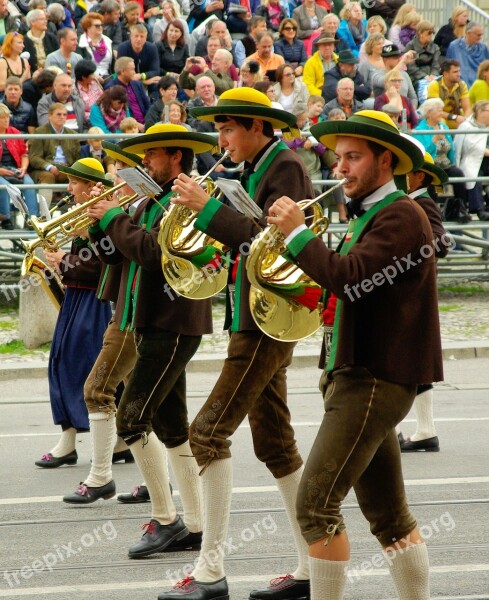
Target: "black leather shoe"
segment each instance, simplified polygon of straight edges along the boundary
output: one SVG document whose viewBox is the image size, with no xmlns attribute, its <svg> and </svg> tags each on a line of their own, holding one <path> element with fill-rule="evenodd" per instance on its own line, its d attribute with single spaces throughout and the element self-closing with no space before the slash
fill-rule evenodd
<svg viewBox="0 0 489 600">
<path fill-rule="evenodd" d="M 477 213 L 479 220 L 484 221 L 488 221 L 489 219 L 489 212 L 488 212 L 484 210 L 478 210 Z"/>
<path fill-rule="evenodd" d="M 169 592 L 164 592 L 158 596 L 158 600 L 178 600 L 183 598 L 185 600 L 229 600 L 229 594 L 227 582 L 225 577 L 215 582 L 199 582 L 190 576 L 178 582 Z"/>
<path fill-rule="evenodd" d="M 40 467 L 47 468 L 56 468 L 61 466 L 65 464 L 70 465 L 75 465 L 77 462 L 77 451 L 75 450 L 70 453 L 61 457 L 55 457 L 50 453 L 43 455 L 40 460 L 35 462 L 35 465 Z"/>
<path fill-rule="evenodd" d="M 271 580 L 269 587 L 259 590 L 255 590 L 250 593 L 249 600 L 310 600 L 310 580 L 296 580 L 292 575 L 288 574 Z"/>
<path fill-rule="evenodd" d="M 397 437 L 400 445 L 402 448 L 402 446 L 406 441 L 402 433 L 403 432 L 400 432 Z"/>
<path fill-rule="evenodd" d="M 4 230 L 10 230 L 8 231 L 14 230 L 14 226 L 11 220 L 9 219 L 3 219 L 5 220 L 1 221 L 1 228 Z"/>
<path fill-rule="evenodd" d="M 112 463 L 115 463 L 123 461 L 127 464 L 130 463 L 134 463 L 135 461 L 134 457 L 129 449 L 118 452 L 114 452 L 112 458 Z"/>
<path fill-rule="evenodd" d="M 141 503 L 150 502 L 150 498 L 148 490 L 146 486 L 142 485 L 136 485 L 132 493 L 120 494 L 117 498 L 118 501 L 122 503 Z"/>
<path fill-rule="evenodd" d="M 73 504 L 90 504 L 101 498 L 105 499 L 109 499 L 115 496 L 116 490 L 115 482 L 112 481 L 101 487 L 89 487 L 82 483 L 77 487 L 74 493 L 63 497 L 63 502 Z"/>
<path fill-rule="evenodd" d="M 412 441 L 408 438 L 401 446 L 401 452 L 416 452 L 420 451 L 431 452 L 440 452 L 439 440 L 437 436 L 436 436 L 422 440 L 416 441 Z"/>
<path fill-rule="evenodd" d="M 202 541 L 202 532 L 189 532 L 189 534 L 185 537 L 180 540 L 177 540 L 165 548 L 164 552 L 172 552 L 194 550 L 200 550 Z"/>
<path fill-rule="evenodd" d="M 181 518 L 178 515 L 173 523 L 166 525 L 162 525 L 157 521 L 153 519 L 148 523 L 146 523 L 141 527 L 146 530 L 141 539 L 138 543 L 130 547 L 128 554 L 129 558 L 142 558 L 159 552 L 163 552 L 172 542 L 178 541 L 186 537 L 190 533 Z"/>
</svg>

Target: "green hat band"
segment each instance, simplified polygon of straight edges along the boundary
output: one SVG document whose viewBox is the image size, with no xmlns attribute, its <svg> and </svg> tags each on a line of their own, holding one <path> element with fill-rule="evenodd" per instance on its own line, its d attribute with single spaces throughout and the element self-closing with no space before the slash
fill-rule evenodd
<svg viewBox="0 0 489 600">
<path fill-rule="evenodd" d="M 79 161 L 75 162 L 71 168 L 76 171 L 80 173 L 88 176 L 101 178 L 105 178 L 105 172 L 90 168 Z"/>
</svg>

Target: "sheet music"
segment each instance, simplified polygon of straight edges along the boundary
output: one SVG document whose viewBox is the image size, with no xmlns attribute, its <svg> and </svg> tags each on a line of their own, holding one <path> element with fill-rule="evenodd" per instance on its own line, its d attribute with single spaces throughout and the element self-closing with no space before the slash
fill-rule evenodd
<svg viewBox="0 0 489 600">
<path fill-rule="evenodd" d="M 263 215 L 260 209 L 246 191 L 239 181 L 222 178 L 217 178 L 215 183 L 238 211 L 247 216 L 257 219 L 261 219 Z"/>
<path fill-rule="evenodd" d="M 10 200 L 14 206 L 16 208 L 22 213 L 24 217 L 29 216 L 29 211 L 27 205 L 26 205 L 22 196 L 22 193 L 18 187 L 7 182 L 6 187 Z"/>
<path fill-rule="evenodd" d="M 117 173 L 133 190 L 141 196 L 146 196 L 153 197 L 159 194 L 163 191 L 161 187 L 142 169 L 138 166 L 133 167 L 118 169 Z"/>
</svg>

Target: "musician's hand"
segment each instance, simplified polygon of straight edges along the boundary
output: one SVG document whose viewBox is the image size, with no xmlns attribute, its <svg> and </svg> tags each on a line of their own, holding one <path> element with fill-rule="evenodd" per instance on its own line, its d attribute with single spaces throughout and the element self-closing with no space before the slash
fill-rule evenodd
<svg viewBox="0 0 489 600">
<path fill-rule="evenodd" d="M 286 237 L 298 226 L 305 223 L 305 216 L 303 211 L 299 208 L 295 202 L 286 196 L 283 196 L 276 200 L 269 210 L 269 215 L 266 221 L 270 224 L 277 225 L 280 230 Z"/>
<path fill-rule="evenodd" d="M 100 182 L 99 182 L 95 184 L 95 186 L 91 189 L 90 194 L 90 198 L 94 198 L 100 196 L 104 191 L 104 185 Z"/>
<path fill-rule="evenodd" d="M 172 189 L 178 196 L 170 200 L 174 203 L 186 206 L 195 211 L 200 212 L 209 200 L 210 196 L 206 192 L 194 179 L 182 173 L 175 179 Z"/>
<path fill-rule="evenodd" d="M 56 251 L 52 251 L 46 250 L 44 252 L 46 261 L 50 267 L 54 268 L 58 268 L 61 262 L 66 253 L 66 252 L 60 249 Z"/>
<path fill-rule="evenodd" d="M 109 199 L 102 199 L 86 209 L 87 211 L 87 215 L 91 218 L 99 220 L 112 208 L 119 207 L 119 203 L 115 200 Z"/>
</svg>

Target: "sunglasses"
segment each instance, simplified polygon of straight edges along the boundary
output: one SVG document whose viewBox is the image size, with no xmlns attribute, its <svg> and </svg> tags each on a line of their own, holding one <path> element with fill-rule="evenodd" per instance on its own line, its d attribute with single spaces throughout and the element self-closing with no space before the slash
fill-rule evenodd
<svg viewBox="0 0 489 600">
<path fill-rule="evenodd" d="M 287 26 L 282 29 L 285 31 L 297 31 L 297 27 Z"/>
<path fill-rule="evenodd" d="M 99 29 L 103 28 L 103 24 L 95 24 L 92 26 L 96 28 Z"/>
</svg>

